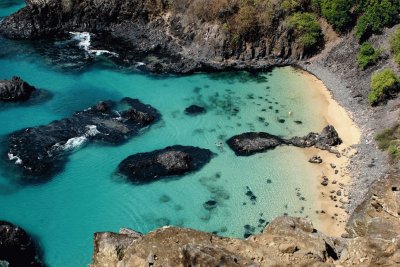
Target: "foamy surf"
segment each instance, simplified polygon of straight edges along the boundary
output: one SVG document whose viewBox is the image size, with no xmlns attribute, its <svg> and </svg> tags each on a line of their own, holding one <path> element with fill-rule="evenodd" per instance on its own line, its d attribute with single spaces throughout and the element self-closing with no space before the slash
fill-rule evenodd
<svg viewBox="0 0 400 267">
<path fill-rule="evenodd" d="M 105 54 L 106 54 L 117 57 L 119 56 L 117 53 L 106 50 L 96 49 L 90 49 L 91 43 L 91 36 L 89 32 L 69 32 L 71 35 L 73 40 L 75 40 L 79 41 L 78 46 L 82 49 L 86 51 L 88 53 L 92 55 L 99 56 Z"/>
<path fill-rule="evenodd" d="M 86 128 L 87 130 L 84 135 L 68 139 L 66 143 L 62 144 L 56 143 L 52 148 L 52 150 L 62 150 L 66 151 L 78 148 L 82 146 L 87 142 L 89 137 L 92 137 L 100 133 L 95 125 L 87 125 Z"/>
<path fill-rule="evenodd" d="M 12 153 L 8 153 L 8 157 L 10 161 L 11 161 L 15 160 L 15 164 L 22 164 L 22 160 L 17 156 L 13 155 Z"/>
</svg>

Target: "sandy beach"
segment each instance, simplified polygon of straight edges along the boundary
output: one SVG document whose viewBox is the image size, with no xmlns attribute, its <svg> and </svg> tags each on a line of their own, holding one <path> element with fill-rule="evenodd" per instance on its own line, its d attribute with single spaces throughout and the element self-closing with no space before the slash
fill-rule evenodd
<svg viewBox="0 0 400 267">
<path fill-rule="evenodd" d="M 322 157 L 323 162 L 319 164 L 314 164 L 320 174 L 320 176 L 316 182 L 315 186 L 318 193 L 320 202 L 316 207 L 317 220 L 313 222 L 315 227 L 324 233 L 332 236 L 339 237 L 345 232 L 345 228 L 348 216 L 345 206 L 348 202 L 348 190 L 351 179 L 350 173 L 347 168 L 349 160 L 356 150 L 352 146 L 360 143 L 361 132 L 357 125 L 353 121 L 350 114 L 334 100 L 331 94 L 322 81 L 306 71 L 301 71 L 309 79 L 310 87 L 316 92 L 313 96 L 322 109 L 326 124 L 334 126 L 343 142 L 337 149 L 340 153 L 340 157 L 333 153 L 313 148 L 303 149 L 309 158 L 315 155 Z M 328 178 L 328 185 L 325 186 L 321 184 L 325 177 Z"/>
</svg>

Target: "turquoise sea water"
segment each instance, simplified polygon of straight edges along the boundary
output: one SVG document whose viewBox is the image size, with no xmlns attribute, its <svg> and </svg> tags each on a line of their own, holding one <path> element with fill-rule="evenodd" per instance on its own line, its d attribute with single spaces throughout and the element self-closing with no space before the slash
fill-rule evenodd
<svg viewBox="0 0 400 267">
<path fill-rule="evenodd" d="M 101 100 L 118 100 L 125 96 L 136 98 L 158 109 L 162 115 L 162 121 L 120 146 L 106 146 L 99 144 L 91 144 L 78 149 L 71 155 L 64 171 L 55 176 L 51 181 L 43 184 L 27 186 L 16 186 L 1 170 L 0 179 L 0 218 L 18 224 L 36 237 L 44 251 L 45 262 L 52 267 L 86 266 L 91 261 L 93 233 L 100 231 L 117 231 L 122 227 L 128 227 L 145 233 L 163 225 L 177 225 L 217 233 L 224 236 L 243 237 L 245 224 L 255 226 L 255 234 L 262 230 L 259 219 L 268 221 L 279 215 L 313 216 L 319 207 L 315 193 L 315 180 L 318 175 L 311 164 L 304 164 L 308 159 L 301 149 L 290 147 L 282 147 L 270 152 L 249 157 L 238 157 L 225 145 L 221 150 L 215 143 L 247 131 L 263 131 L 288 137 L 305 134 L 311 131 L 320 131 L 324 125 L 324 118 L 316 113 L 318 107 L 313 101 L 313 91 L 307 78 L 292 68 L 280 68 L 268 73 L 252 74 L 241 72 L 164 77 L 148 75 L 132 71 L 128 72 L 97 64 L 78 72 L 62 71 L 49 63 L 41 56 L 22 46 L 17 54 L 4 52 L 0 58 L 0 79 L 7 79 L 16 74 L 36 87 L 45 89 L 51 93 L 51 98 L 40 103 L 0 106 L 0 135 L 4 136 L 16 130 L 48 123 L 54 120 L 70 116 L 73 112 L 86 108 Z M 126 157 L 137 152 L 145 152 L 176 144 L 198 146 L 212 150 L 216 155 L 209 164 L 197 173 L 144 185 L 133 185 L 114 176 L 115 167 Z M 203 115 L 191 117 L 184 114 L 184 109 L 191 104 L 205 105 L 208 112 Z M 211 199 L 218 200 L 218 207 L 210 212 L 203 208 L 203 203 Z M 8 52 L 10 46 L 19 46 L 21 43 L 0 40 Z M 0 17 L 14 11 L 17 6 L 0 9 Z M 252 202 L 246 194 L 248 187 L 257 197 L 257 202 Z M 301 120 L 303 124 L 296 124 L 294 120 Z M 293 111 L 293 116 L 288 116 L 289 111 Z"/>
</svg>

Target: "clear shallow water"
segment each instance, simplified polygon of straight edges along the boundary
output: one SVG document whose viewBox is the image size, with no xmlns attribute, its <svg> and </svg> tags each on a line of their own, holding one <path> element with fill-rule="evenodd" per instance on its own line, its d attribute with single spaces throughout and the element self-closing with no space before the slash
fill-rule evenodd
<svg viewBox="0 0 400 267">
<path fill-rule="evenodd" d="M 245 224 L 256 227 L 255 233 L 260 232 L 264 226 L 258 227 L 260 218 L 268 221 L 277 216 L 286 213 L 290 215 L 313 216 L 319 207 L 313 186 L 318 175 L 300 148 L 282 147 L 270 152 L 249 157 L 237 157 L 226 145 L 221 149 L 215 146 L 216 142 L 247 131 L 263 131 L 288 137 L 305 134 L 311 131 L 320 131 L 324 125 L 324 118 L 317 113 L 322 107 L 313 102 L 314 92 L 308 79 L 291 68 L 275 69 L 269 73 L 254 75 L 242 72 L 205 75 L 201 74 L 181 77 L 159 77 L 101 67 L 97 65 L 80 72 L 61 72 L 27 48 L 21 48 L 18 54 L 13 53 L 0 56 L 0 80 L 17 75 L 39 88 L 44 88 L 52 94 L 52 98 L 42 103 L 0 106 L 0 135 L 4 136 L 22 128 L 43 124 L 69 116 L 75 111 L 85 109 L 100 100 L 118 100 L 126 96 L 136 98 L 158 109 L 163 116 L 162 121 L 121 146 L 106 146 L 99 144 L 91 144 L 81 148 L 71 155 L 64 171 L 56 176 L 49 182 L 34 186 L 20 186 L 13 184 L 4 172 L 0 176 L 0 210 L 1 218 L 20 225 L 37 237 L 43 249 L 46 263 L 51 267 L 85 266 L 91 261 L 93 233 L 99 231 L 117 231 L 122 227 L 128 227 L 145 233 L 166 224 L 195 228 L 228 236 L 243 237 Z M 217 155 L 201 171 L 176 179 L 169 179 L 150 184 L 137 186 L 118 179 L 113 174 L 119 162 L 131 154 L 159 149 L 174 144 L 198 146 L 212 150 Z M 195 117 L 184 116 L 183 109 L 192 104 L 204 105 L 208 110 L 206 114 Z M 203 208 L 203 203 L 211 199 L 218 199 L 219 206 L 210 212 Z M 256 196 L 258 200 L 253 203 L 246 194 L 248 186 Z M 294 120 L 302 120 L 302 124 L 296 124 Z M 288 116 L 289 111 L 293 111 L 293 116 Z M 7 41 L 7 47 L 14 44 Z M 283 124 L 277 119 L 285 119 Z"/>
</svg>

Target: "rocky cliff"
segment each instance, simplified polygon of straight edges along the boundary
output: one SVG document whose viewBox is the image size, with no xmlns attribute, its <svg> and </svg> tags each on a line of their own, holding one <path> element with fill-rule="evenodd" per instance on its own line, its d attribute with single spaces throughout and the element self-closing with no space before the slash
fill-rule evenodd
<svg viewBox="0 0 400 267">
<path fill-rule="evenodd" d="M 272 13 L 265 18 L 266 22 L 261 26 L 251 21 L 242 23 L 248 28 L 245 34 L 241 34 L 238 29 L 232 30 L 239 22 L 247 19 L 238 19 L 239 1 L 208 1 L 212 8 L 220 2 L 224 3 L 218 10 L 214 11 L 215 19 L 205 19 L 203 14 L 213 10 L 198 11 L 189 1 L 139 0 L 86 0 L 82 1 L 66 0 L 27 0 L 27 6 L 16 13 L 4 19 L 0 24 L 0 33 L 7 38 L 20 39 L 33 39 L 54 37 L 65 38 L 69 32 L 90 32 L 95 37 L 102 48 L 111 48 L 120 55 L 119 59 L 124 63 L 140 61 L 146 63 L 145 69 L 156 72 L 173 72 L 184 73 L 202 70 L 235 69 L 253 68 L 258 69 L 264 69 L 276 64 L 286 64 L 310 53 L 299 43 L 294 30 L 287 24 L 286 17 L 295 11 L 302 11 L 305 9 L 300 5 L 292 10 L 283 10 L 278 2 L 268 9 Z M 177 6 L 176 2 L 183 2 L 182 6 Z M 251 17 L 251 13 L 246 15 Z"/>
</svg>

